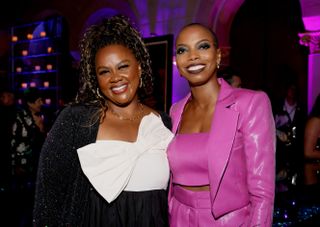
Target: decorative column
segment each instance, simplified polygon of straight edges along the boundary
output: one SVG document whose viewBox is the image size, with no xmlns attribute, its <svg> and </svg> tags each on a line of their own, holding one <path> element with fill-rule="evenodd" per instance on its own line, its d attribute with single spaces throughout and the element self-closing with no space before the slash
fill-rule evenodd
<svg viewBox="0 0 320 227">
<path fill-rule="evenodd" d="M 313 31 L 311 32 L 300 33 L 299 35 L 300 39 L 300 44 L 309 47 L 308 66 L 308 112 L 310 112 L 313 105 L 318 94 L 320 94 L 320 31 Z"/>
</svg>

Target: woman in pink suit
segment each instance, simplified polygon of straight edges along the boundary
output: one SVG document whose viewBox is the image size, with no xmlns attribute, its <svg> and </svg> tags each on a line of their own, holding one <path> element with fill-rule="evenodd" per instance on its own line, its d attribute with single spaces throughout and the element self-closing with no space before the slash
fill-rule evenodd
<svg viewBox="0 0 320 227">
<path fill-rule="evenodd" d="M 265 92 L 238 88 L 233 88 L 222 79 L 217 79 L 217 72 L 221 59 L 221 55 L 216 36 L 212 31 L 203 25 L 194 23 L 183 27 L 176 39 L 176 61 L 180 74 L 188 81 L 191 92 L 184 98 L 172 106 L 170 112 L 173 122 L 173 130 L 175 137 L 170 144 L 168 150 L 168 155 L 171 171 L 171 179 L 169 197 L 170 227 L 197 227 L 220 226 L 227 227 L 240 226 L 247 227 L 256 226 L 263 227 L 272 225 L 275 179 L 275 127 L 270 102 Z"/>
</svg>

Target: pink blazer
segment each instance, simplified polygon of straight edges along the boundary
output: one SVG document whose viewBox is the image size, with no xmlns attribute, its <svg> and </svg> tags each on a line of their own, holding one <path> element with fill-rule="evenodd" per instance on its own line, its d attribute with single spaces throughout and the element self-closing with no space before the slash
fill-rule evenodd
<svg viewBox="0 0 320 227">
<path fill-rule="evenodd" d="M 208 149 L 208 164 L 212 214 L 216 219 L 223 218 L 224 215 L 232 212 L 236 215 L 243 215 L 244 217 L 238 217 L 237 220 L 244 220 L 245 226 L 251 226 L 268 227 L 272 225 L 275 187 L 275 127 L 269 98 L 264 92 L 244 89 L 234 89 L 222 79 L 219 79 L 221 88 L 212 121 L 209 139 L 204 149 Z M 185 105 L 191 94 L 171 106 L 170 115 L 173 122 L 173 132 L 175 133 Z M 236 226 L 240 223 L 230 223 L 226 220 L 226 226 Z M 241 209 L 249 209 L 250 215 L 244 215 L 247 212 L 241 212 Z M 171 185 L 170 183 L 169 196 L 169 207 L 171 199 Z"/>
</svg>

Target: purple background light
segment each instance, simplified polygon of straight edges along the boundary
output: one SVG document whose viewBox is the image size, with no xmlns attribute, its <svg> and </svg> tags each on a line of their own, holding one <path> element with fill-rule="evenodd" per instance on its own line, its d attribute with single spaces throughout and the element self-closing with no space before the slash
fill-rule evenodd
<svg viewBox="0 0 320 227">
<path fill-rule="evenodd" d="M 182 77 L 181 77 L 179 72 L 176 66 L 175 62 L 175 58 L 173 58 L 173 71 L 172 76 L 173 74 L 172 83 L 172 103 L 174 103 L 176 102 L 185 96 L 189 91 L 190 90 L 187 81 Z"/>
<path fill-rule="evenodd" d="M 320 94 L 320 63 L 319 65 L 320 59 L 320 53 L 318 54 L 313 54 L 309 55 L 308 66 L 308 112 L 310 112 L 313 105 L 318 94 Z"/>
</svg>

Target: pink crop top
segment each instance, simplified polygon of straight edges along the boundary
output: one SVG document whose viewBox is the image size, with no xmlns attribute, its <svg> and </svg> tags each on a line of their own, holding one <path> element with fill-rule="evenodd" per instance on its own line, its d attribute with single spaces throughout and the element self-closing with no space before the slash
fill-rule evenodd
<svg viewBox="0 0 320 227">
<path fill-rule="evenodd" d="M 193 133 L 191 134 L 176 134 L 174 138 L 171 142 L 168 147 L 168 158 L 170 167 L 172 174 L 172 179 L 173 183 L 189 186 L 209 185 L 208 170 L 208 155 L 203 146 L 206 142 L 208 138 L 209 133 Z"/>
</svg>

